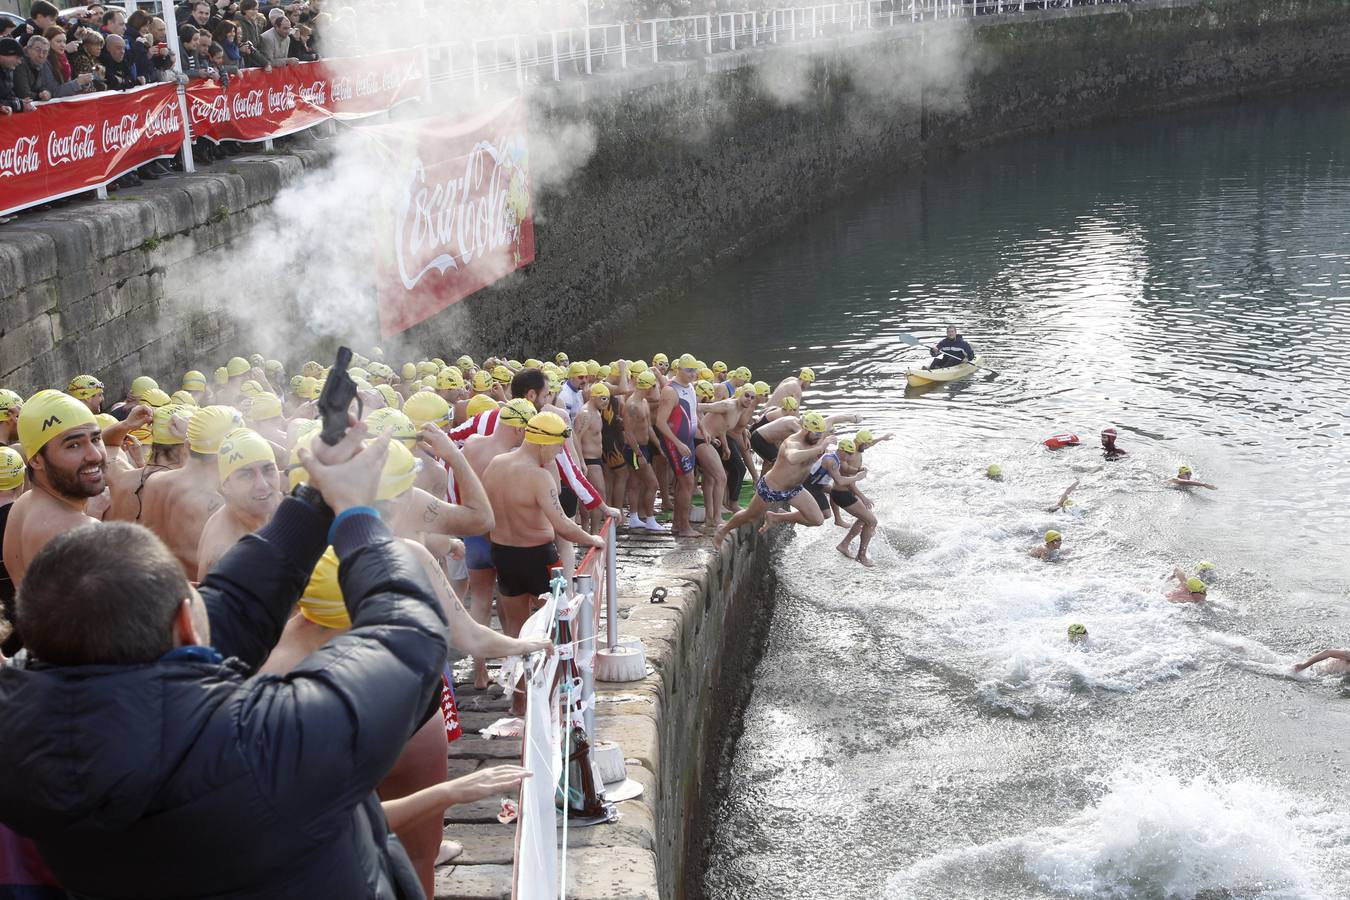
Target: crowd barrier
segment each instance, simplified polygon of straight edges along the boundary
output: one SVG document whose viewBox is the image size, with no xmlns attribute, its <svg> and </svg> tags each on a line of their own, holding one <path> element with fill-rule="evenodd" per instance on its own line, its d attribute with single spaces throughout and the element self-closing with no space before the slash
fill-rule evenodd
<svg viewBox="0 0 1350 900">
<path fill-rule="evenodd" d="M 594 661 L 602 608 L 606 610 L 606 641 L 611 647 L 617 645 L 616 586 L 616 524 L 608 518 L 600 532 L 606 547 L 591 549 L 577 566 L 569 589 L 567 579 L 560 569 L 544 606 L 526 623 L 521 636 L 552 635 L 556 649 L 552 655 L 537 653 L 523 664 L 527 701 L 521 764 L 533 774 L 522 784 L 514 858 L 513 897 L 531 900 L 549 897 L 565 897 L 568 824 L 575 817 L 607 816 L 603 784 L 590 751 L 597 745 L 594 721 Z"/>
<path fill-rule="evenodd" d="M 425 54 L 401 50 L 368 56 L 303 63 L 267 70 L 249 68 L 228 79 L 225 85 L 201 78 L 182 85 L 167 83 L 38 103 L 35 111 L 0 117 L 0 215 L 85 191 L 98 190 L 147 162 L 176 154 L 193 138 L 247 142 L 268 141 L 332 119 L 351 120 L 379 114 L 427 93 L 429 85 Z"/>
</svg>

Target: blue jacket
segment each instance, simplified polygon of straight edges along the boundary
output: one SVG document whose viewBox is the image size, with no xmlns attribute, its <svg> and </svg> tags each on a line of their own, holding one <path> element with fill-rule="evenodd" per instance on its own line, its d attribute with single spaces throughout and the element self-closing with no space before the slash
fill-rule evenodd
<svg viewBox="0 0 1350 900">
<path fill-rule="evenodd" d="M 935 358 L 931 368 L 937 368 L 954 366 L 974 359 L 975 353 L 972 347 L 961 335 L 954 338 L 943 338 L 937 345 L 936 349 L 929 350 Z"/>
<path fill-rule="evenodd" d="M 33 840 L 53 872 L 72 896 L 94 898 L 421 898 L 422 892 L 406 854 L 390 832 L 374 792 L 434 702 L 447 649 L 445 616 L 415 557 L 374 516 L 356 515 L 339 522 L 332 540 L 341 562 L 340 578 L 353 626 L 283 676 L 253 674 L 277 642 L 289 614 L 326 544 L 330 520 L 299 500 L 286 499 L 269 525 L 245 538 L 218 563 L 200 587 L 210 618 L 212 643 L 227 659 L 209 648 L 179 648 L 151 665 L 55 667 L 34 660 L 0 669 L 0 821 Z"/>
</svg>

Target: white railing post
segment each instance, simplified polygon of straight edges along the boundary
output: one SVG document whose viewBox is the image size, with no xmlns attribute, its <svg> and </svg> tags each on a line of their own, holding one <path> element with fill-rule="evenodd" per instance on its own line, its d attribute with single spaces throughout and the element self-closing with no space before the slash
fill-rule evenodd
<svg viewBox="0 0 1350 900">
<path fill-rule="evenodd" d="M 797 10 L 793 9 L 788 11 L 791 17 L 791 35 L 790 33 L 791 40 L 795 42 L 797 38 Z"/>
<path fill-rule="evenodd" d="M 558 52 L 558 34 L 555 29 L 551 34 L 552 42 L 552 56 L 553 80 L 556 82 L 560 81 L 559 50 Z"/>
<path fill-rule="evenodd" d="M 473 91 L 475 96 L 479 95 L 481 91 L 479 68 L 479 61 L 478 40 L 474 39 L 472 46 L 472 75 Z"/>
<path fill-rule="evenodd" d="M 731 14 L 730 43 L 729 48 L 732 52 L 736 50 L 736 30 L 735 13 Z M 720 30 L 721 18 L 719 15 L 719 32 Z"/>
<path fill-rule="evenodd" d="M 615 520 L 611 520 L 611 526 L 607 535 L 606 552 L 606 567 L 605 580 L 607 631 L 606 644 L 611 651 L 616 649 L 619 643 L 618 630 L 617 595 L 617 525 Z"/>
<path fill-rule="evenodd" d="M 651 20 L 652 32 L 652 57 L 653 63 L 659 63 L 657 32 L 657 20 Z"/>
<path fill-rule="evenodd" d="M 709 56 L 713 55 L 712 15 L 704 15 L 704 21 L 706 32 L 706 51 Z"/>
<path fill-rule="evenodd" d="M 585 74 L 592 75 L 591 37 L 589 24 L 585 29 L 584 44 L 584 51 L 586 55 L 585 66 Z"/>
<path fill-rule="evenodd" d="M 751 13 L 751 37 L 752 39 L 751 46 L 756 47 L 758 43 L 758 13 Z"/>
<path fill-rule="evenodd" d="M 516 79 L 518 90 L 524 91 L 524 81 L 522 65 L 520 54 L 520 46 L 519 35 L 513 35 L 513 52 L 515 60 Z"/>
</svg>

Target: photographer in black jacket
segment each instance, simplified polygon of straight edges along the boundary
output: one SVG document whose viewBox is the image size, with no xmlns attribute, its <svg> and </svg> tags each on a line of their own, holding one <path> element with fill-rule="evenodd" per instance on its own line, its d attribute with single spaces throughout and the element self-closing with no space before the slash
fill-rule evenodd
<svg viewBox="0 0 1350 900">
<path fill-rule="evenodd" d="M 55 876 L 72 895 L 84 898 L 419 898 L 422 890 L 372 791 L 433 708 L 447 651 L 445 617 L 421 566 L 371 509 L 389 443 L 387 435 L 362 448 L 365 427 L 354 422 L 341 443 L 300 452 L 312 483 L 284 501 L 270 523 L 240 541 L 194 590 L 168 549 L 149 530 L 125 523 L 76 528 L 51 542 L 34 558 L 17 598 L 17 616 L 28 653 L 0 671 L 0 821 L 34 841 Z M 282 676 L 253 675 L 272 649 L 325 546 L 331 543 L 340 559 L 339 579 L 353 625 Z"/>
</svg>

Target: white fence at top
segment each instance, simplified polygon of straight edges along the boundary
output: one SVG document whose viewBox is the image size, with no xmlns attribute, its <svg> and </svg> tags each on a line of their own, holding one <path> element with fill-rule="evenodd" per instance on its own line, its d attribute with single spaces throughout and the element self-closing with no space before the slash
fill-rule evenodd
<svg viewBox="0 0 1350 900">
<path fill-rule="evenodd" d="M 432 82 L 471 83 L 476 95 L 486 86 L 524 88 L 529 84 L 588 76 L 600 72 L 706 56 L 768 45 L 778 45 L 862 31 L 900 28 L 927 21 L 1023 13 L 1032 10 L 1121 3 L 1127 0 L 858 0 L 851 2 L 744 12 L 730 12 L 575 27 L 528 34 L 510 34 L 430 47 L 428 51 Z"/>
</svg>

